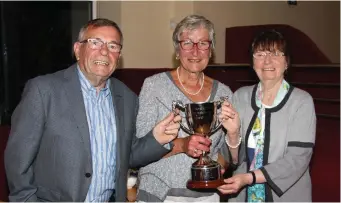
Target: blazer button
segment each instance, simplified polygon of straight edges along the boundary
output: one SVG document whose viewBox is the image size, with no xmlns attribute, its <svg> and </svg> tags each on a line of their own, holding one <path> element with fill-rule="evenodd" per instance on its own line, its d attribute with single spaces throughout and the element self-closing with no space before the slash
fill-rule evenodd
<svg viewBox="0 0 341 203">
<path fill-rule="evenodd" d="M 89 178 L 90 176 L 91 178 L 91 173 L 85 173 L 85 177 Z"/>
</svg>

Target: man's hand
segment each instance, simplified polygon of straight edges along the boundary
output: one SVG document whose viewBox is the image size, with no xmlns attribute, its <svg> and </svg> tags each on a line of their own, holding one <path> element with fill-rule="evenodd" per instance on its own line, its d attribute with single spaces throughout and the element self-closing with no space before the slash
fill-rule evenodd
<svg viewBox="0 0 341 203">
<path fill-rule="evenodd" d="M 156 125 L 153 129 L 153 134 L 156 140 L 162 145 L 163 145 L 170 142 L 176 138 L 178 134 L 180 126 L 179 121 L 180 123 L 181 119 L 180 115 L 176 115 L 172 112 L 168 115 Z"/>
</svg>

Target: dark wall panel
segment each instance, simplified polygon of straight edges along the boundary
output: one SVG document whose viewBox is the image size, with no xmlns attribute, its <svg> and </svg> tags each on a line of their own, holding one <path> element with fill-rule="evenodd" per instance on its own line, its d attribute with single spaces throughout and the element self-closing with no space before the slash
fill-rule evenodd
<svg viewBox="0 0 341 203">
<path fill-rule="evenodd" d="M 44 74 L 51 73 L 67 67 L 75 62 L 72 47 L 77 35 L 75 31 L 92 18 L 91 13 L 91 2 L 69 2 L 65 1 L 55 2 L 42 2 L 38 1 L 32 2 L 6 2 L 0 2 L 1 12 L 1 44 L 0 89 L 1 93 L 0 102 L 1 115 L 0 120 L 1 123 L 8 123 L 10 115 L 18 103 L 20 99 L 23 88 L 28 79 Z"/>
</svg>

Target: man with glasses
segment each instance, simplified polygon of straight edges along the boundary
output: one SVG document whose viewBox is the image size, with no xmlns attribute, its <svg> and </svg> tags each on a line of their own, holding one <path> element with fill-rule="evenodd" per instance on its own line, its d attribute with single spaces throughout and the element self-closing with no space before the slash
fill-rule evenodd
<svg viewBox="0 0 341 203">
<path fill-rule="evenodd" d="M 102 202 L 115 200 L 122 202 L 126 200 L 127 178 L 127 172 L 130 167 L 139 167 L 159 159 L 170 151 L 163 146 L 176 138 L 179 128 L 180 116 L 170 113 L 142 138 L 135 138 L 135 122 L 138 105 L 137 96 L 122 83 L 114 78 L 108 79 L 118 65 L 121 54 L 123 38 L 121 31 L 117 24 L 107 19 L 97 19 L 89 21 L 80 31 L 78 41 L 73 45 L 77 63 L 67 69 L 51 74 L 29 80 L 24 90 L 22 99 L 13 114 L 11 132 L 5 152 L 5 165 L 10 192 L 9 201 L 98 201 Z"/>
</svg>

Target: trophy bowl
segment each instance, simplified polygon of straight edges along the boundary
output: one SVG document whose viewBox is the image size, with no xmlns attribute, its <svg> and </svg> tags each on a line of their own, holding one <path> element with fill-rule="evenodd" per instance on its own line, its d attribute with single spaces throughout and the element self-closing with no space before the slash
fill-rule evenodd
<svg viewBox="0 0 341 203">
<path fill-rule="evenodd" d="M 181 123 L 180 122 L 181 127 L 184 131 L 190 135 L 196 134 L 201 135 L 205 137 L 209 137 L 221 128 L 221 122 L 218 121 L 217 111 L 223 101 L 228 98 L 223 97 L 220 101 L 214 102 L 192 103 L 187 104 L 183 105 L 181 101 L 173 101 L 173 110 L 177 108 L 182 111 L 184 111 L 188 128 Z M 187 188 L 192 189 L 212 189 L 224 184 L 223 179 L 221 172 L 221 165 L 217 162 L 212 160 L 207 154 L 208 153 L 203 152 L 200 156 L 198 160 L 192 164 L 191 169 L 191 179 L 187 183 Z"/>
</svg>

